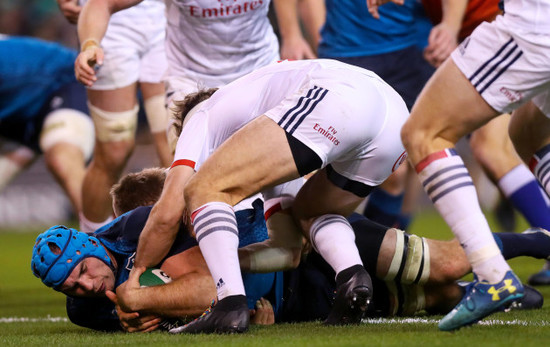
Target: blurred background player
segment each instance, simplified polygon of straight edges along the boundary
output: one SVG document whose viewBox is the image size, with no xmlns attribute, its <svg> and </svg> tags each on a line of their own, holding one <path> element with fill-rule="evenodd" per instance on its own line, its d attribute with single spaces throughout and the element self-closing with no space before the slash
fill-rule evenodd
<svg viewBox="0 0 550 347">
<path fill-rule="evenodd" d="M 43 154 L 48 168 L 67 195 L 77 216 L 82 209 L 81 191 L 86 162 L 92 154 L 94 143 L 94 129 L 93 124 L 87 113 L 85 89 L 74 78 L 74 62 L 77 52 L 54 43 L 31 38 L 2 36 L 0 42 L 0 190 L 6 186 L 17 174 L 30 165 L 38 155 Z"/>
<path fill-rule="evenodd" d="M 96 129 L 96 141 L 93 159 L 86 172 L 82 193 L 83 211 L 80 216 L 80 223 L 83 231 L 90 232 L 111 220 L 113 214 L 109 189 L 117 181 L 125 167 L 135 145 L 135 135 L 139 107 L 137 93 L 138 84 L 143 100 L 144 108 L 162 166 L 170 166 L 171 154 L 167 144 L 166 130 L 168 123 L 168 115 L 165 108 L 165 93 L 162 78 L 166 71 L 166 57 L 164 51 L 165 23 L 165 6 L 161 0 L 151 0 L 114 15 L 107 26 L 101 28 L 102 34 L 96 38 L 79 35 L 81 51 L 75 62 L 75 72 L 80 81 L 88 87 L 88 97 L 90 113 Z M 78 18 L 80 9 L 76 1 L 59 0 L 57 4 L 70 22 L 78 21 L 78 26 L 84 26 Z M 81 64 L 93 66 L 97 69 L 97 75 L 85 80 L 81 78 Z"/>
</svg>

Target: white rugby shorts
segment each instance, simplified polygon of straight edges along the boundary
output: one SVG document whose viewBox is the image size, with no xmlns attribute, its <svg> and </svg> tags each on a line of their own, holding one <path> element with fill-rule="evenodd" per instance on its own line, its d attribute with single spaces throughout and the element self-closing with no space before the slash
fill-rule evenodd
<svg viewBox="0 0 550 347">
<path fill-rule="evenodd" d="M 544 29 L 534 32 L 524 28 L 519 28 L 514 21 L 514 16 L 498 16 L 492 23 L 483 23 L 475 29 L 471 36 L 452 52 L 451 56 L 454 62 L 490 106 L 502 113 L 509 113 L 532 98 L 536 105 L 542 110 L 545 115 L 550 116 L 550 103 L 542 101 L 548 93 L 543 93 L 550 88 L 550 32 Z"/>
<path fill-rule="evenodd" d="M 360 74 L 346 69 L 336 70 L 313 70 L 310 77 L 298 91 L 284 99 L 278 106 L 266 112 L 267 116 L 276 122 L 286 131 L 314 151 L 323 160 L 323 167 L 330 164 L 336 172 L 349 179 L 371 186 L 376 186 L 382 183 L 406 158 L 400 136 L 401 128 L 409 114 L 403 99 L 388 85 L 375 75 Z"/>
<path fill-rule="evenodd" d="M 163 79 L 167 69 L 167 62 L 164 49 L 165 25 L 164 3 L 155 1 L 147 1 L 138 5 L 114 14 L 109 24 L 106 34 L 101 43 L 105 56 L 103 65 L 98 68 L 97 73 L 98 79 L 90 89 L 97 90 L 110 90 L 124 87 L 136 82 L 153 83 L 160 83 Z"/>
</svg>

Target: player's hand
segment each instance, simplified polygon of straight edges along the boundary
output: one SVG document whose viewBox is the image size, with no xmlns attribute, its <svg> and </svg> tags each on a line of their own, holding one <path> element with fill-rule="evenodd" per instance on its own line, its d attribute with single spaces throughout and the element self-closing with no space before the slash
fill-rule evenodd
<svg viewBox="0 0 550 347">
<path fill-rule="evenodd" d="M 96 73 L 94 67 L 103 65 L 104 53 L 102 49 L 99 45 L 95 44 L 85 45 L 84 48 L 77 57 L 75 61 L 75 75 L 77 80 L 86 86 L 90 87 L 97 80 Z"/>
<path fill-rule="evenodd" d="M 65 17 L 70 23 L 75 24 L 77 23 L 80 12 L 82 8 L 83 7 L 79 6 L 77 0 L 57 0 L 58 7 L 59 7 L 62 13 Z"/>
<path fill-rule="evenodd" d="M 137 311 L 140 300 L 140 296 L 141 286 L 139 282 L 140 275 L 147 269 L 144 267 L 133 267 L 130 273 L 127 281 L 118 286 L 116 290 L 116 294 L 118 299 L 117 301 L 119 305 L 124 311 L 128 312 Z"/>
<path fill-rule="evenodd" d="M 374 18 L 379 19 L 380 17 L 378 11 L 378 7 L 379 7 L 384 4 L 390 2 L 392 2 L 399 5 L 403 5 L 404 4 L 404 0 L 366 0 L 367 6 L 369 12 Z"/>
<path fill-rule="evenodd" d="M 272 306 L 268 299 L 260 298 L 256 303 L 256 308 L 253 310 L 251 310 L 251 324 L 264 325 L 271 325 L 275 323 L 274 311 Z"/>
<path fill-rule="evenodd" d="M 282 60 L 293 60 L 312 59 L 317 58 L 307 41 L 301 36 L 295 38 L 283 40 L 280 51 L 280 55 Z"/>
<path fill-rule="evenodd" d="M 147 332 L 152 331 L 157 329 L 162 320 L 160 317 L 153 315 L 142 315 L 138 312 L 127 312 L 122 309 L 118 303 L 118 297 L 114 292 L 110 291 L 106 291 L 107 296 L 115 305 L 116 311 L 119 318 L 121 327 L 128 332 Z"/>
<path fill-rule="evenodd" d="M 447 59 L 458 44 L 457 39 L 458 32 L 442 22 L 431 29 L 428 41 L 428 45 L 424 51 L 424 56 L 427 61 L 434 66 L 438 67 Z"/>
</svg>

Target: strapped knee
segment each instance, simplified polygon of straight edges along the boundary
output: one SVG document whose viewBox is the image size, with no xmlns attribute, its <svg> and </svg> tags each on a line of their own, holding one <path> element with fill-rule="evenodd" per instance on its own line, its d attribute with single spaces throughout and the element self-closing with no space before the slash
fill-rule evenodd
<svg viewBox="0 0 550 347">
<path fill-rule="evenodd" d="M 89 103 L 88 104 L 90 114 L 94 122 L 97 140 L 101 142 L 114 142 L 134 139 L 137 126 L 137 115 L 140 107 L 137 105 L 131 110 L 119 112 L 113 112 L 105 111 Z"/>
<path fill-rule="evenodd" d="M 428 242 L 425 239 L 415 235 L 410 235 L 399 229 L 390 229 L 395 231 L 396 237 L 395 252 L 388 272 L 384 279 L 386 281 L 397 280 L 404 284 L 424 284 L 428 280 L 430 272 L 430 259 Z"/>
</svg>

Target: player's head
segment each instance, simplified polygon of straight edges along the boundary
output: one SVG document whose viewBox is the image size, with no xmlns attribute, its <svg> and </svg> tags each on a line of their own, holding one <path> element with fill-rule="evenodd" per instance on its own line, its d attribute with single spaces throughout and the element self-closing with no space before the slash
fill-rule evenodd
<svg viewBox="0 0 550 347">
<path fill-rule="evenodd" d="M 195 108 L 198 104 L 210 98 L 214 92 L 218 91 L 218 88 L 211 88 L 207 89 L 202 89 L 197 92 L 186 95 L 183 100 L 178 100 L 174 101 L 174 106 L 172 110 L 175 120 L 172 125 L 175 129 L 175 134 L 178 138 L 182 130 L 185 119 L 191 116 L 198 108 Z"/>
<path fill-rule="evenodd" d="M 113 290 L 115 283 L 113 263 L 109 255 L 97 238 L 64 226 L 58 225 L 48 229 L 37 237 L 32 254 L 31 268 L 35 276 L 41 279 L 44 284 L 68 295 L 75 296 L 102 296 L 106 290 Z"/>
<path fill-rule="evenodd" d="M 118 216 L 141 206 L 150 206 L 157 202 L 162 192 L 166 176 L 165 169 L 159 168 L 148 168 L 136 173 L 130 173 L 121 178 L 110 190 L 113 202 L 113 209 L 116 216 Z"/>
</svg>

